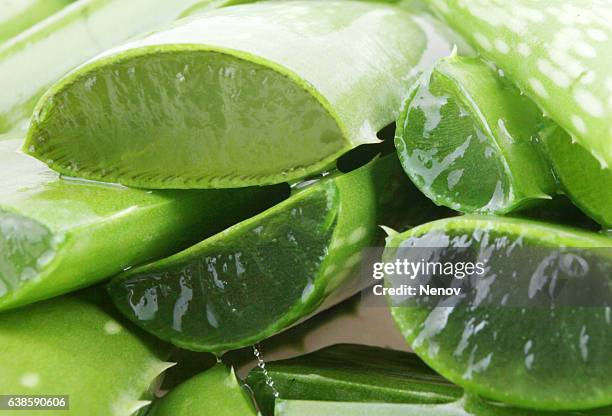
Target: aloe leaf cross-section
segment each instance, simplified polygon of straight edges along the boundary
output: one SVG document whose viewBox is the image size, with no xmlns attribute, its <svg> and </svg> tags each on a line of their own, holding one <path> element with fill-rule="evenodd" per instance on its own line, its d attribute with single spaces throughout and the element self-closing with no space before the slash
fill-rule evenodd
<svg viewBox="0 0 612 416">
<path fill-rule="evenodd" d="M 0 45 L 0 134 L 9 131 L 16 130 L 23 134 L 36 103 L 46 90 L 68 72 L 100 53 L 142 33 L 174 21 L 184 9 L 198 2 L 198 0 L 134 0 L 127 2 L 120 0 L 79 0 L 65 7 L 44 21 Z M 66 0 L 12 0 L 8 2 L 22 5 L 39 3 L 38 8 L 47 8 L 56 3 L 67 3 Z M 4 23 L 0 21 L 0 25 L 4 30 Z"/>
<path fill-rule="evenodd" d="M 465 280 L 472 287 L 455 296 L 389 296 L 392 315 L 413 350 L 434 369 L 469 392 L 515 406 L 546 410 L 582 410 L 612 405 L 612 380 L 609 375 L 612 370 L 612 316 L 610 311 L 612 264 L 612 240 L 600 234 L 536 221 L 511 218 L 467 216 L 435 221 L 389 237 L 384 257 L 388 261 L 395 261 L 423 247 L 439 247 L 442 251 L 436 260 L 443 264 L 457 264 L 457 260 L 481 262 L 484 272 L 467 280 L 465 274 L 461 277 L 429 275 L 423 284 L 439 288 L 468 287 L 460 283 Z M 398 289 L 404 280 L 397 280 L 397 275 L 387 275 L 386 282 L 390 289 Z"/>
<path fill-rule="evenodd" d="M 410 80 L 437 58 L 449 53 L 450 45 L 427 21 L 389 4 L 344 0 L 323 1 L 267 1 L 221 8 L 182 19 L 165 29 L 106 52 L 61 79 L 38 103 L 24 150 L 60 172 L 74 176 L 149 188 L 219 188 L 291 182 L 332 167 L 339 156 L 360 144 L 377 142 L 376 132 L 394 121 Z"/>
<path fill-rule="evenodd" d="M 395 142 L 402 165 L 415 184 L 436 203 L 467 213 L 506 213 L 520 209 L 542 200 L 557 192 L 557 185 L 548 162 L 536 141 L 543 120 L 542 111 L 510 82 L 479 58 L 467 58 L 454 55 L 437 61 L 430 74 L 425 74 L 414 87 L 406 100 L 398 121 Z"/>
<path fill-rule="evenodd" d="M 0 313 L 0 391 L 3 395 L 22 396 L 67 396 L 64 409 L 47 410 L 47 413 L 79 416 L 88 415 L 131 416 L 150 403 L 159 375 L 173 364 L 164 361 L 168 353 L 168 347 L 143 333 L 137 334 L 121 320 L 106 299 L 101 299 L 99 295 L 89 292 L 69 295 L 28 306 L 21 310 Z M 2 411 L 8 415 L 39 413 L 23 410 Z"/>
<path fill-rule="evenodd" d="M 347 174 L 329 176 L 295 192 L 288 199 L 256 216 L 235 225 L 170 258 L 128 271 L 112 280 L 109 289 L 116 305 L 130 319 L 147 331 L 182 348 L 199 351 L 221 352 L 254 344 L 287 328 L 299 321 L 356 293 L 364 285 L 357 272 L 366 248 L 382 243 L 379 224 L 394 224 L 405 218 L 417 224 L 431 214 L 433 205 L 414 188 L 403 173 L 393 153 Z"/>
<path fill-rule="evenodd" d="M 287 191 L 278 187 L 256 189 L 152 192 L 110 185 L 59 178 L 57 174 L 38 161 L 16 151 L 22 141 L 0 141 L 0 310 L 11 308 L 87 286 L 114 275 L 124 269 L 173 254 L 214 233 L 273 204 Z"/>
</svg>

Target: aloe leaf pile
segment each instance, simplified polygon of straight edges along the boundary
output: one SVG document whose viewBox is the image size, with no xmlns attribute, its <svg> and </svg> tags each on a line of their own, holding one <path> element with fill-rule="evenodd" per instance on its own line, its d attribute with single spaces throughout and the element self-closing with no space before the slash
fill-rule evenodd
<svg viewBox="0 0 612 416">
<path fill-rule="evenodd" d="M 482 416 L 612 416 L 612 48 L 612 3 L 608 0 L 159 0 L 0 0 L 0 414 L 39 414 L 34 398 L 62 395 L 69 405 L 50 414 L 117 416 L 303 416 L 415 415 Z M 372 335 L 367 344 L 388 345 L 394 334 L 412 353 L 371 346 L 343 344 L 284 358 L 297 344 L 277 345 L 301 332 L 324 329 L 324 346 L 347 340 L 352 329 L 334 306 L 350 298 L 368 313 L 381 314 L 392 326 L 389 340 Z M 269 343 L 284 359 L 266 363 L 261 352 Z M 335 316 L 342 335 L 322 324 Z M 401 279 L 401 265 L 414 272 Z"/>
</svg>

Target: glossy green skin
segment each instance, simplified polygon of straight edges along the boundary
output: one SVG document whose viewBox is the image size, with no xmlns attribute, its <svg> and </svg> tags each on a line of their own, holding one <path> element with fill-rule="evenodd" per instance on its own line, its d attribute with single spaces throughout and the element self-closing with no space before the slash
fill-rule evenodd
<svg viewBox="0 0 612 416">
<path fill-rule="evenodd" d="M 612 414 L 612 408 L 588 411 L 560 412 L 544 412 L 508 407 L 467 397 L 459 401 L 453 403 L 433 405 L 378 403 L 361 403 L 318 401 L 281 400 L 277 403 L 274 415 L 279 416 L 370 416 L 374 415 L 379 416 L 578 416 L 582 415 L 603 416 L 608 416 Z"/>
<path fill-rule="evenodd" d="M 571 137 L 556 125 L 545 130 L 541 136 L 549 158 L 557 176 L 569 198 L 588 215 L 594 219 L 606 229 L 612 229 L 612 171 L 608 169 L 602 169 L 600 164 L 579 144 L 572 141 Z"/>
<path fill-rule="evenodd" d="M 63 297 L 29 306 L 23 310 L 0 313 L 0 393 L 14 395 L 70 395 L 70 411 L 50 412 L 55 414 L 105 416 L 129 416 L 149 403 L 154 383 L 160 374 L 172 364 L 162 361 L 169 348 L 158 345 L 150 339 L 137 336 L 115 319 L 117 315 L 109 314 L 106 307 L 95 301 L 88 299 L 81 294 Z M 32 414 L 22 410 L 1 412 L 9 416 Z"/>
<path fill-rule="evenodd" d="M 347 174 L 337 175 L 322 179 L 302 189 L 296 188 L 293 196 L 263 213 L 240 223 L 170 258 L 128 271 L 114 279 L 109 286 L 110 293 L 119 309 L 130 319 L 143 328 L 159 337 L 185 349 L 220 352 L 250 345 L 275 334 L 319 311 L 329 307 L 355 293 L 364 285 L 357 272 L 363 249 L 380 243 L 382 233 L 378 224 L 395 224 L 404 219 L 417 222 L 430 214 L 431 205 L 410 184 L 393 154 Z"/>
<path fill-rule="evenodd" d="M 190 379 L 179 386 L 161 399 L 155 402 L 147 416 L 240 416 L 256 415 L 253 402 L 239 383 L 233 371 L 222 364 L 218 364 L 213 368 Z"/>
<path fill-rule="evenodd" d="M 353 345 L 336 345 L 302 356 L 286 360 L 266 363 L 266 369 L 272 380 L 281 400 L 309 400 L 339 402 L 376 402 L 426 404 L 436 404 L 453 402 L 461 397 L 463 390 L 449 382 L 431 370 L 414 354 L 394 351 L 381 348 Z M 274 415 L 275 398 L 271 389 L 266 383 L 266 379 L 260 367 L 255 367 L 248 375 L 246 383 L 253 391 L 260 410 L 264 416 Z"/>
<path fill-rule="evenodd" d="M 343 0 L 326 1 L 268 1 L 222 8 L 183 19 L 168 28 L 104 53 L 58 82 L 38 104 L 24 151 L 50 164 L 53 169 L 69 175 L 150 188 L 181 188 L 234 187 L 295 181 L 333 166 L 339 156 L 360 144 L 377 142 L 376 132 L 393 121 L 409 82 L 436 59 L 449 53 L 451 45 L 422 18 L 414 17 L 397 7 L 379 3 Z"/>
<path fill-rule="evenodd" d="M 0 2 L 0 44 L 15 36 L 63 8 L 75 0 L 4 0 Z"/>
<path fill-rule="evenodd" d="M 218 231 L 275 203 L 285 193 L 280 189 L 270 188 L 235 190 L 179 191 L 154 192 L 60 178 L 39 161 L 17 152 L 21 141 L 0 142 L 0 311 L 54 296 L 87 286 L 114 275 L 127 268 L 173 254 Z"/>
<path fill-rule="evenodd" d="M 454 308 L 405 307 L 391 305 L 391 312 L 402 333 L 415 352 L 434 369 L 453 382 L 476 394 L 516 406 L 547 410 L 566 410 L 595 408 L 612 404 L 612 357 L 610 347 L 612 340 L 610 313 L 606 308 L 598 307 L 549 309 L 545 307 L 535 307 L 529 310 L 509 307 L 489 307 L 471 308 L 466 305 Z M 508 245 L 521 241 L 522 246 L 567 247 L 611 247 L 612 240 L 598 234 L 533 221 L 505 218 L 468 216 L 433 222 L 390 237 L 385 252 L 386 259 L 393 257 L 394 249 L 412 237 L 418 237 L 428 244 L 434 241 L 436 247 L 448 237 L 476 248 L 497 250 L 495 256 L 503 256 Z M 497 286 L 504 288 L 502 278 L 490 282 L 489 291 L 495 291 Z M 488 245 L 484 246 L 476 241 L 487 241 Z"/>
<path fill-rule="evenodd" d="M 471 1 L 464 5 L 458 0 L 431 0 L 430 5 L 449 25 L 462 35 L 487 58 L 491 60 L 553 119 L 562 127 L 600 163 L 601 167 L 609 170 L 612 165 L 612 104 L 610 100 L 612 85 L 609 69 L 612 62 L 612 50 L 609 46 L 609 41 L 612 37 L 612 29 L 609 23 L 612 9 L 609 3 L 589 0 L 542 0 L 535 3 L 529 0 L 508 1 Z"/>
<path fill-rule="evenodd" d="M 65 8 L 24 34 L 0 45 L 0 99 L 0 134 L 16 129 L 23 133 L 27 128 L 27 121 L 30 117 L 37 101 L 50 86 L 69 71 L 96 55 L 143 32 L 175 20 L 182 11 L 199 0 L 135 0 L 127 2 L 120 0 L 81 0 L 73 5 Z M 40 0 L 46 3 L 50 0 Z"/>
<path fill-rule="evenodd" d="M 549 194 L 557 193 L 557 185 L 548 164 L 533 139 L 537 137 L 543 118 L 538 107 L 480 59 L 452 56 L 437 62 L 431 73 L 420 80 L 406 100 L 398 121 L 395 141 L 397 150 L 404 169 L 418 187 L 437 204 L 446 206 L 465 213 L 507 213 L 522 208 L 539 200 L 550 198 Z"/>
</svg>

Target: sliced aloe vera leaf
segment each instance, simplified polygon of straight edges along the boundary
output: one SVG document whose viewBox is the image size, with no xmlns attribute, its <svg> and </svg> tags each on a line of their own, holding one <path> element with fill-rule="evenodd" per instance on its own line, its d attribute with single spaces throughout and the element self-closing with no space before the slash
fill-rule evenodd
<svg viewBox="0 0 612 416">
<path fill-rule="evenodd" d="M 0 2 L 0 44 L 13 37 L 58 11 L 75 0 L 4 0 Z"/>
<path fill-rule="evenodd" d="M 602 169 L 600 164 L 583 146 L 572 140 L 571 136 L 558 126 L 550 126 L 541 133 L 542 141 L 558 178 L 569 198 L 588 215 L 595 220 L 605 228 L 612 229 L 612 171 L 608 169 Z"/>
<path fill-rule="evenodd" d="M 50 86 L 72 69 L 105 50 L 144 32 L 175 20 L 181 11 L 197 2 L 197 0 L 178 0 L 174 1 L 156 0 L 135 0 L 127 2 L 120 0 L 81 0 L 68 6 L 35 27 L 5 43 L 0 46 L 0 134 L 15 129 L 22 131 L 27 130 L 27 124 L 19 123 L 24 119 L 29 119 L 37 101 Z"/>
<path fill-rule="evenodd" d="M 423 403 L 436 404 L 453 402 L 461 397 L 463 390 L 435 373 L 414 354 L 401 352 L 380 348 L 355 345 L 335 345 L 309 354 L 291 359 L 266 363 L 267 377 L 259 366 L 252 370 L 245 381 L 252 390 L 261 412 L 266 416 L 273 416 L 276 397 L 273 390 L 266 382 L 271 378 L 280 400 L 308 400 L 358 402 Z"/>
<path fill-rule="evenodd" d="M 481 401 L 470 401 L 465 399 L 453 403 L 433 405 L 385 403 L 341 402 L 318 401 L 281 400 L 277 403 L 274 415 L 279 416 L 370 416 L 374 415 L 379 416 L 578 416 L 585 415 L 595 416 L 599 415 L 606 416 L 612 414 L 612 408 L 592 411 L 550 412 L 507 407 L 503 405 Z"/>
<path fill-rule="evenodd" d="M 220 352 L 250 345 L 275 334 L 316 312 L 337 303 L 358 291 L 363 283 L 356 272 L 362 258 L 364 248 L 380 243 L 381 231 L 377 224 L 393 224 L 405 218 L 418 223 L 423 216 L 431 216 L 431 204 L 412 186 L 402 171 L 396 157 L 392 154 L 347 174 L 332 175 L 303 188 L 296 187 L 290 198 L 254 217 L 237 224 L 170 258 L 128 271 L 114 279 L 109 286 L 110 293 L 119 309 L 130 319 L 149 332 L 180 347 L 191 350 Z"/>
<path fill-rule="evenodd" d="M 330 1 L 268 1 L 222 8 L 181 20 L 171 27 L 105 53 L 68 75 L 49 90 L 37 107 L 24 149 L 56 170 L 74 176 L 149 188 L 178 188 L 235 187 L 293 181 L 329 168 L 339 156 L 359 144 L 377 142 L 376 132 L 395 120 L 408 80 L 439 57 L 449 53 L 450 46 L 426 21 L 393 6 L 372 2 L 334 0 Z"/>
<path fill-rule="evenodd" d="M 594 305 L 556 307 L 552 304 L 535 304 L 530 309 L 504 305 L 503 295 L 525 299 L 546 299 L 544 292 L 569 284 L 579 284 L 581 275 L 577 273 L 547 274 L 548 257 L 557 247 L 578 248 L 583 257 L 570 257 L 580 262 L 589 254 L 589 266 L 598 264 L 610 266 L 611 239 L 599 234 L 539 222 L 508 218 L 467 216 L 433 222 L 390 237 L 385 250 L 386 261 L 392 261 L 399 251 L 397 247 L 446 247 L 450 255 L 457 247 L 470 248 L 476 257 L 483 255 L 500 263 L 486 263 L 489 270 L 474 283 L 479 290 L 476 294 L 453 299 L 452 303 L 444 303 L 444 297 L 435 305 L 391 300 L 391 312 L 402 333 L 415 352 L 435 370 L 467 390 L 488 398 L 517 406 L 546 410 L 588 409 L 612 404 L 612 350 L 612 323 L 609 306 Z M 505 260 L 511 261 L 513 273 L 495 268 Z M 515 255 L 518 251 L 532 253 L 529 258 Z M 446 285 L 451 285 L 457 279 L 445 278 Z M 441 263 L 449 259 L 442 252 Z M 393 285 L 394 279 L 387 279 L 387 284 Z M 502 302 L 484 302 L 499 298 Z M 589 289 L 587 280 L 582 291 Z"/>
<path fill-rule="evenodd" d="M 529 96 L 597 160 L 602 168 L 609 169 L 612 164 L 612 103 L 610 99 L 612 91 L 612 80 L 609 69 L 612 57 L 609 41 L 612 37 L 612 30 L 609 23 L 612 7 L 608 2 L 593 2 L 589 0 L 574 0 L 561 2 L 554 0 L 539 1 L 521 0 L 513 2 L 489 1 L 433 0 L 430 4 L 446 22 L 481 52 L 483 56 L 493 61 Z"/>
<path fill-rule="evenodd" d="M 80 294 L 67 296 L 31 305 L 21 310 L 1 313 L 0 321 L 0 393 L 12 395 L 69 395 L 69 411 L 50 412 L 56 414 L 129 416 L 150 403 L 158 376 L 172 364 L 164 361 L 169 348 L 148 337 L 138 336 L 125 326 L 104 302 L 89 295 Z M 10 412 L 6 414 L 28 414 L 27 410 Z"/>
<path fill-rule="evenodd" d="M 161 399 L 155 402 L 148 416 L 177 416 L 200 415 L 231 416 L 239 416 L 256 415 L 256 413 L 252 399 L 240 384 L 233 371 L 221 363 L 214 367 L 184 382 Z"/>
<path fill-rule="evenodd" d="M 422 77 L 405 102 L 397 124 L 396 145 L 404 169 L 418 187 L 437 204 L 468 213 L 508 213 L 542 199 L 549 199 L 551 194 L 556 192 L 557 186 L 548 163 L 532 140 L 537 137 L 543 118 L 538 107 L 507 80 L 478 58 L 467 58 L 454 55 L 437 62 L 429 75 Z"/>
<path fill-rule="evenodd" d="M 272 205 L 287 193 L 279 188 L 227 190 L 152 192 L 96 183 L 63 179 L 38 161 L 16 151 L 22 141 L 0 142 L 0 311 L 50 297 L 93 284 L 118 273 L 124 269 L 173 254 L 219 231 Z"/>
</svg>

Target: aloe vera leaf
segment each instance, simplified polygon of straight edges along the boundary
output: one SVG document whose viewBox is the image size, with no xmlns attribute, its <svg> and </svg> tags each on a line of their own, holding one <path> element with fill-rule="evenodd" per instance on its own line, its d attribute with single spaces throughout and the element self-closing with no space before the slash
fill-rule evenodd
<svg viewBox="0 0 612 416">
<path fill-rule="evenodd" d="M 557 177 L 569 198 L 588 215 L 595 220 L 605 228 L 612 229 L 612 172 L 608 169 L 601 169 L 600 164 L 579 144 L 573 141 L 569 135 L 557 125 L 546 128 L 541 134 L 542 140 Z"/>
<path fill-rule="evenodd" d="M 0 44 L 13 37 L 58 11 L 75 0 L 3 0 L 0 4 Z"/>
<path fill-rule="evenodd" d="M 285 193 L 279 189 L 260 189 L 152 192 L 81 181 L 59 179 L 57 174 L 38 161 L 15 151 L 22 141 L 0 142 L 0 310 L 11 308 L 87 286 L 118 273 L 124 269 L 175 253 L 216 232 L 271 205 Z"/>
<path fill-rule="evenodd" d="M 330 1 L 268 1 L 222 8 L 179 21 L 169 28 L 104 53 L 59 81 L 38 104 L 24 150 L 46 162 L 54 169 L 70 175 L 147 188 L 178 188 L 235 187 L 294 181 L 332 166 L 338 157 L 357 145 L 377 142 L 376 132 L 395 120 L 408 80 L 439 57 L 448 53 L 450 46 L 426 21 L 393 6 L 371 2 L 334 0 Z"/>
<path fill-rule="evenodd" d="M 609 68 L 612 58 L 612 51 L 609 47 L 612 31 L 609 24 L 612 11 L 609 1 L 573 0 L 569 1 L 549 0 L 534 2 L 523 0 L 513 2 L 480 0 L 467 2 L 456 0 L 431 0 L 431 5 L 446 22 L 463 36 L 487 58 L 493 61 L 531 98 L 597 160 L 603 169 L 609 170 L 612 160 L 612 104 L 610 98 L 612 87 Z"/>
<path fill-rule="evenodd" d="M 392 224 L 406 218 L 417 223 L 425 216 L 432 216 L 431 203 L 412 187 L 402 170 L 396 157 L 392 154 L 349 173 L 327 177 L 301 189 L 297 187 L 290 198 L 254 217 L 237 224 L 170 258 L 128 271 L 112 280 L 108 288 L 118 308 L 131 320 L 149 332 L 182 348 L 197 351 L 221 352 L 250 345 L 284 330 L 297 322 L 354 294 L 363 284 L 356 271 L 361 261 L 364 248 L 380 243 L 380 230 L 377 224 Z"/>
<path fill-rule="evenodd" d="M 137 336 L 110 312 L 105 303 L 89 295 L 71 295 L 31 305 L 21 310 L 0 313 L 0 393 L 14 395 L 69 395 L 69 411 L 58 412 L 53 414 L 128 416 L 149 404 L 158 376 L 172 364 L 164 361 L 168 348 L 148 337 Z M 4 412 L 8 415 L 27 414 L 22 411 Z"/>
<path fill-rule="evenodd" d="M 281 400 L 306 400 L 329 401 L 439 404 L 453 402 L 461 397 L 463 390 L 435 373 L 414 354 L 395 351 L 382 348 L 353 345 L 335 345 L 303 356 L 281 361 L 267 362 L 265 367 L 269 377 L 273 380 L 275 388 Z M 272 416 L 274 412 L 275 397 L 274 392 L 266 382 L 267 378 L 261 368 L 255 367 L 248 375 L 246 382 L 253 392 L 260 410 L 264 416 Z"/>
<path fill-rule="evenodd" d="M 398 304 L 391 304 L 391 312 L 402 333 L 415 352 L 435 370 L 467 390 L 488 398 L 517 406 L 546 410 L 588 409 L 612 404 L 612 350 L 610 307 L 560 307 L 543 306 L 530 309 L 498 306 L 476 307 L 481 301 L 467 297 L 453 307 L 438 307 Z M 396 253 L 396 248 L 418 242 L 419 246 L 436 247 L 469 247 L 492 258 L 507 258 L 515 247 L 573 247 L 592 250 L 592 256 L 609 265 L 609 250 L 596 250 L 611 247 L 611 239 L 598 234 L 539 222 L 508 218 L 467 216 L 433 222 L 390 237 L 385 250 L 385 258 L 389 261 Z M 514 258 L 513 265 L 521 280 L 512 279 L 500 270 L 493 270 L 486 276 L 487 296 L 499 296 L 511 292 L 527 299 L 535 295 L 530 293 L 530 285 L 538 270 L 532 270 L 533 262 Z"/>
<path fill-rule="evenodd" d="M 478 58 L 465 58 L 454 55 L 437 62 L 432 71 L 415 85 L 404 105 L 398 121 L 395 142 L 404 169 L 416 185 L 434 202 L 466 213 L 507 213 L 524 207 L 542 199 L 549 199 L 551 194 L 556 192 L 557 186 L 548 163 L 532 140 L 537 137 L 543 118 L 540 109 L 509 82 Z"/>
<path fill-rule="evenodd" d="M 225 365 L 220 364 L 186 381 L 161 399 L 154 403 L 148 416 L 189 416 L 193 415 L 238 416 L 256 415 L 253 401 L 237 380 L 233 370 L 228 369 Z"/>
<path fill-rule="evenodd" d="M 484 402 L 478 403 L 467 403 L 463 400 L 447 404 L 428 405 L 416 404 L 345 402 L 315 401 L 285 400 L 279 400 L 275 409 L 275 416 L 370 416 L 374 415 L 379 416 L 580 416 L 595 415 L 608 416 L 612 413 L 611 408 L 593 411 L 549 412 L 506 407 L 502 405 Z"/>
<path fill-rule="evenodd" d="M 31 30 L 0 45 L 0 99 L 0 134 L 15 129 L 22 132 L 28 127 L 19 123 L 24 119 L 29 119 L 37 101 L 50 86 L 72 69 L 105 50 L 153 28 L 173 21 L 186 8 L 194 4 L 198 0 L 178 0 L 174 1 L 156 0 L 135 0 L 127 2 L 120 0 L 81 0 L 66 7 Z"/>
</svg>

